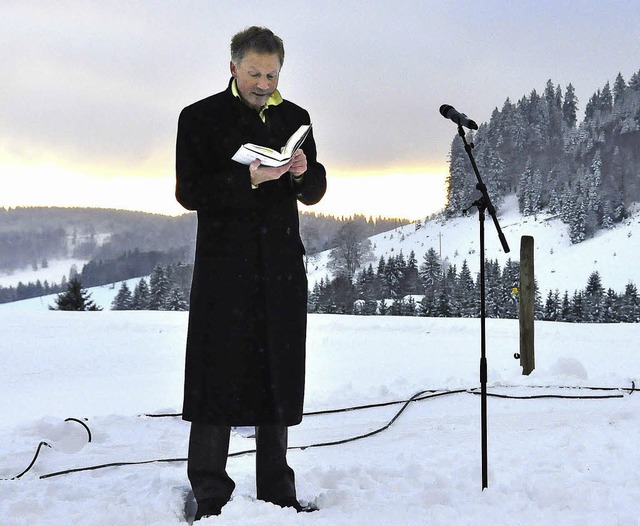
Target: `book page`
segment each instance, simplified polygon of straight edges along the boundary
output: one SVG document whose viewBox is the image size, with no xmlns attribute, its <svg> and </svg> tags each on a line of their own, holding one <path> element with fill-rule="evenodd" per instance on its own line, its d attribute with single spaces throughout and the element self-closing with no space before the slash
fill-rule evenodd
<svg viewBox="0 0 640 526">
<path fill-rule="evenodd" d="M 287 163 L 293 156 L 300 147 L 308 135 L 312 124 L 300 126 L 288 140 L 281 152 L 276 151 L 270 148 L 249 143 L 243 144 L 237 151 L 231 159 L 235 161 L 247 165 L 251 164 L 254 160 L 259 159 L 263 165 L 273 167 L 281 166 Z"/>
<path fill-rule="evenodd" d="M 291 158 L 300 147 L 308 135 L 312 125 L 310 124 L 308 125 L 304 125 L 299 127 L 297 131 L 291 136 L 284 147 L 283 146 L 282 153 L 287 157 Z"/>
</svg>

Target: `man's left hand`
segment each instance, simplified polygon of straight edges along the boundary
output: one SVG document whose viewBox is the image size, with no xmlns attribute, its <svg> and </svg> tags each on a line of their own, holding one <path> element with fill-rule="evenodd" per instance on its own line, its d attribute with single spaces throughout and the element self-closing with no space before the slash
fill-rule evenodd
<svg viewBox="0 0 640 526">
<path fill-rule="evenodd" d="M 303 175 L 307 170 L 307 159 L 303 149 L 297 150 L 292 159 L 291 164 L 289 171 L 294 177 L 299 177 Z"/>
</svg>

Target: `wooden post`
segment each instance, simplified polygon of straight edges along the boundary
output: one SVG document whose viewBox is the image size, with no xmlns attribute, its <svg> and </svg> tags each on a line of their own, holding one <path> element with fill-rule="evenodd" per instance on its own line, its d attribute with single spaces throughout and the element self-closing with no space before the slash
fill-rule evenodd
<svg viewBox="0 0 640 526">
<path fill-rule="evenodd" d="M 535 368 L 534 341 L 534 313 L 535 297 L 534 274 L 534 238 L 531 236 L 521 236 L 520 264 L 519 314 L 520 340 L 520 363 L 523 369 L 523 375 L 529 375 Z"/>
</svg>

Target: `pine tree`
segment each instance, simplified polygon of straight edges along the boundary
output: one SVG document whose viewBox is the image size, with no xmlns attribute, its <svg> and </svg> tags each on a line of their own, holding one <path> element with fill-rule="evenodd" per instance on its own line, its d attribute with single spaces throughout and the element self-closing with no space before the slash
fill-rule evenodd
<svg viewBox="0 0 640 526">
<path fill-rule="evenodd" d="M 503 296 L 502 295 L 501 272 L 500 266 L 497 260 L 485 260 L 485 313 L 488 318 L 497 318 L 501 317 Z M 480 287 L 480 280 L 478 277 L 478 287 Z"/>
<path fill-rule="evenodd" d="M 582 321 L 597 323 L 602 322 L 604 318 L 603 301 L 604 290 L 600 275 L 596 270 L 590 274 L 583 298 L 584 298 L 584 316 Z"/>
<path fill-rule="evenodd" d="M 627 87 L 623 77 L 621 73 L 619 72 L 616 78 L 614 83 L 613 94 L 613 101 L 614 105 L 621 104 L 624 98 Z"/>
<path fill-rule="evenodd" d="M 587 206 L 589 210 L 597 211 L 600 206 L 600 197 L 602 178 L 602 160 L 600 150 L 597 150 L 591 164 L 591 169 L 585 178 Z"/>
<path fill-rule="evenodd" d="M 604 323 L 613 323 L 621 321 L 619 314 L 619 305 L 620 301 L 617 295 L 613 289 L 609 288 L 603 298 L 603 313 L 601 321 Z"/>
<path fill-rule="evenodd" d="M 584 295 L 582 291 L 578 291 L 576 290 L 573 296 L 571 301 L 571 305 L 570 314 L 568 320 L 572 322 L 577 323 L 583 322 L 585 318 L 584 305 Z"/>
<path fill-rule="evenodd" d="M 457 270 L 455 265 L 451 265 L 447 268 L 438 292 L 437 313 L 438 317 L 446 317 L 459 316 L 459 306 L 456 297 L 454 293 L 455 289 L 455 284 L 457 280 Z"/>
<path fill-rule="evenodd" d="M 561 212 L 562 208 L 561 195 L 558 184 L 554 183 L 549 193 L 549 198 L 548 209 L 551 214 L 557 214 Z M 548 177 L 548 181 L 556 181 L 555 172 L 551 171 Z"/>
<path fill-rule="evenodd" d="M 567 87 L 565 93 L 564 100 L 562 108 L 563 118 L 564 121 L 569 128 L 575 128 L 577 121 L 577 108 L 578 100 L 575 94 L 575 90 L 571 82 Z"/>
<path fill-rule="evenodd" d="M 490 190 L 493 203 L 497 209 L 504 199 L 509 192 L 505 175 L 506 170 L 506 166 L 498 151 L 490 147 L 484 156 L 482 170 L 481 172 L 484 176 L 484 181 L 486 185 Z"/>
<path fill-rule="evenodd" d="M 559 296 L 559 292 L 556 288 L 555 292 L 550 290 L 548 293 L 545 305 L 543 319 L 549 321 L 558 321 L 560 314 Z"/>
<path fill-rule="evenodd" d="M 588 279 L 587 286 L 585 292 L 587 296 L 601 296 L 604 290 L 602 284 L 600 275 L 598 271 L 593 271 L 590 275 Z"/>
<path fill-rule="evenodd" d="M 500 317 L 511 319 L 516 319 L 519 315 L 519 307 L 518 296 L 514 291 L 518 290 L 520 279 L 520 265 L 518 261 L 513 261 L 509 258 L 505 264 L 502 274 L 502 286 L 501 288 L 502 302 Z"/>
<path fill-rule="evenodd" d="M 132 310 L 133 297 L 131 292 L 126 282 L 127 281 L 123 281 L 119 290 L 111 305 L 111 310 Z"/>
<path fill-rule="evenodd" d="M 402 296 L 401 286 L 403 281 L 403 267 L 402 269 L 403 262 L 400 254 L 398 258 L 390 255 L 385 266 L 385 272 L 383 278 L 385 286 L 385 296 L 389 298 L 394 298 Z"/>
<path fill-rule="evenodd" d="M 520 212 L 525 216 L 532 215 L 533 211 L 532 210 L 533 178 L 533 164 L 531 158 L 528 158 L 525 170 L 521 175 L 517 193 Z"/>
<path fill-rule="evenodd" d="M 624 294 L 621 300 L 622 308 L 622 313 L 621 320 L 625 322 L 635 323 L 640 322 L 640 299 L 636 285 L 630 281 L 626 286 Z"/>
<path fill-rule="evenodd" d="M 319 312 L 320 300 L 320 292 L 321 294 L 320 286 L 320 282 L 315 282 L 312 291 L 309 293 L 307 303 L 307 312 L 311 313 L 315 313 Z"/>
<path fill-rule="evenodd" d="M 630 79 L 628 87 L 631 90 L 636 92 L 640 92 L 640 71 L 637 71 L 639 72 L 634 73 Z"/>
<path fill-rule="evenodd" d="M 612 216 L 612 209 L 611 202 L 608 200 L 604 202 L 602 209 L 602 227 L 605 229 L 612 229 L 614 226 L 614 222 Z"/>
<path fill-rule="evenodd" d="M 611 90 L 610 84 L 608 80 L 602 90 L 600 98 L 600 107 L 603 112 L 611 113 L 613 106 L 613 96 Z"/>
<path fill-rule="evenodd" d="M 402 295 L 412 294 L 411 295 L 419 294 L 421 289 L 420 284 L 420 279 L 417 260 L 414 251 L 412 250 L 406 263 L 403 273 L 403 280 L 401 285 Z"/>
<path fill-rule="evenodd" d="M 584 198 L 578 193 L 576 199 L 570 209 L 569 224 L 569 235 L 571 242 L 575 244 L 583 241 L 586 239 L 587 227 L 587 211 Z"/>
<path fill-rule="evenodd" d="M 55 300 L 56 306 L 54 307 L 50 306 L 49 310 L 72 311 L 98 311 L 103 310 L 99 307 L 97 307 L 94 301 L 90 299 L 91 295 L 87 290 L 83 288 L 81 282 L 76 278 L 72 278 L 67 285 L 67 291 L 58 295 Z"/>
<path fill-rule="evenodd" d="M 161 265 L 157 265 L 154 269 L 150 277 L 150 299 L 148 307 L 151 310 L 164 310 L 169 299 L 170 289 L 170 284 L 164 269 Z"/>
<path fill-rule="evenodd" d="M 141 278 L 136 286 L 134 290 L 131 307 L 134 310 L 145 310 L 149 309 L 150 301 L 150 295 L 149 288 L 145 279 Z"/>
<path fill-rule="evenodd" d="M 181 291 L 178 287 L 173 287 L 170 292 L 167 301 L 165 305 L 165 309 L 171 311 L 187 311 L 189 308 L 188 302 L 185 299 Z"/>
<path fill-rule="evenodd" d="M 474 195 L 476 182 L 475 177 L 471 170 L 470 163 L 461 140 L 457 136 L 452 143 L 450 156 L 449 175 L 446 180 L 447 192 L 447 201 L 446 214 L 450 217 L 458 216 L 471 205 L 473 195 Z"/>
<path fill-rule="evenodd" d="M 424 288 L 437 286 L 442 278 L 442 266 L 440 258 L 434 248 L 430 247 L 423 257 L 423 262 L 419 272 Z"/>
<path fill-rule="evenodd" d="M 460 316 L 464 318 L 479 317 L 477 306 L 478 301 L 476 295 L 475 285 L 466 260 L 464 260 L 460 271 L 456 285 L 458 293 L 460 309 Z"/>
</svg>

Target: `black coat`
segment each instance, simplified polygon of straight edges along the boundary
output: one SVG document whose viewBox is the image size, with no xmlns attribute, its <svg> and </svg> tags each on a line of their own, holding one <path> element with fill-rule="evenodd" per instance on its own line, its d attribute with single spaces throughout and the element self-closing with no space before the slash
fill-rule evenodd
<svg viewBox="0 0 640 526">
<path fill-rule="evenodd" d="M 298 424 L 302 418 L 305 366 L 307 280 L 303 262 L 304 248 L 300 237 L 297 200 L 311 205 L 321 200 L 326 188 L 325 169 L 316 160 L 316 149 L 313 134 L 309 135 L 302 147 L 308 159 L 308 169 L 300 184 L 285 173 L 279 180 L 262 183 L 254 190 L 250 184 L 249 167 L 230 160 L 240 145 L 248 142 L 279 149 L 299 126 L 310 122 L 308 112 L 287 100 L 266 109 L 266 123 L 228 89 L 189 106 L 181 112 L 178 125 L 176 160 L 176 198 L 186 209 L 198 211 L 198 226 L 187 341 L 183 416 L 185 420 L 227 425 Z"/>
</svg>

